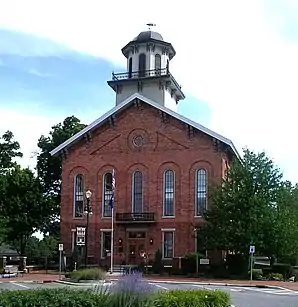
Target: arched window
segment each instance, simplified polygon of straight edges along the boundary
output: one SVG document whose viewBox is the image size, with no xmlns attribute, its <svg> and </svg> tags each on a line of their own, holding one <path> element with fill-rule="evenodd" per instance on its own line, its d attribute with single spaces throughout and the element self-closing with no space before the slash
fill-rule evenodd
<svg viewBox="0 0 298 307">
<path fill-rule="evenodd" d="M 142 213 L 143 211 L 143 176 L 141 172 L 140 171 L 136 171 L 133 175 L 132 195 L 132 212 L 135 213 Z"/>
<path fill-rule="evenodd" d="M 161 56 L 158 54 L 156 54 L 155 57 L 155 66 L 156 74 L 160 75 L 161 71 Z"/>
<path fill-rule="evenodd" d="M 140 54 L 139 57 L 139 77 L 145 77 L 146 73 L 146 55 L 144 54 Z"/>
<path fill-rule="evenodd" d="M 202 214 L 206 209 L 207 211 L 207 173 L 205 169 L 198 169 L 196 173 L 196 200 L 195 215 L 198 216 L 202 216 Z"/>
<path fill-rule="evenodd" d="M 163 182 L 164 188 L 163 207 L 163 216 L 174 216 L 174 195 L 175 183 L 174 172 L 171 170 L 166 170 L 164 174 L 164 184 Z"/>
<path fill-rule="evenodd" d="M 83 217 L 84 203 L 84 177 L 82 174 L 78 174 L 75 176 L 74 187 L 74 217 Z"/>
<path fill-rule="evenodd" d="M 132 57 L 130 57 L 129 61 L 128 70 L 128 74 L 129 76 L 127 77 L 132 78 Z"/>
<path fill-rule="evenodd" d="M 105 174 L 103 178 L 103 202 L 102 213 L 103 217 L 111 217 L 112 215 L 112 209 L 110 203 L 112 196 L 113 192 L 112 183 L 113 176 L 112 178 L 112 173 L 109 172 Z"/>
</svg>

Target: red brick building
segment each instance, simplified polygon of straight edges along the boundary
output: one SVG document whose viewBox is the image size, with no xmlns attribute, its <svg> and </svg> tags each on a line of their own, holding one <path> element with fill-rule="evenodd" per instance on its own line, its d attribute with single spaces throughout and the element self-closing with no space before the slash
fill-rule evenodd
<svg viewBox="0 0 298 307">
<path fill-rule="evenodd" d="M 89 218 L 87 233 L 88 262 L 92 263 L 109 262 L 111 243 L 111 211 L 110 200 L 112 196 L 112 171 L 115 170 L 114 225 L 114 262 L 119 263 L 138 263 L 140 253 L 144 252 L 152 260 L 156 251 L 160 249 L 164 259 L 170 260 L 174 257 L 183 257 L 186 253 L 201 249 L 196 244 L 194 236 L 195 227 L 202 221 L 201 212 L 209 207 L 208 187 L 211 183 L 220 182 L 231 159 L 238 154 L 232 142 L 224 137 L 178 114 L 175 109 L 179 101 L 185 98 L 181 88 L 170 73 L 169 62 L 176 55 L 172 45 L 164 41 L 160 34 L 152 31 L 142 32 L 121 50 L 127 59 L 127 72 L 113 75 L 112 80 L 107 82 L 116 93 L 116 106 L 87 127 L 52 151 L 52 155 L 60 154 L 64 157 L 62 171 L 61 226 L 61 236 L 67 256 L 70 256 L 76 245 L 81 243 L 83 252 L 86 247 L 85 236 L 87 221 L 84 211 L 86 200 L 85 191 L 91 190 L 90 204 L 93 214 Z"/>
</svg>

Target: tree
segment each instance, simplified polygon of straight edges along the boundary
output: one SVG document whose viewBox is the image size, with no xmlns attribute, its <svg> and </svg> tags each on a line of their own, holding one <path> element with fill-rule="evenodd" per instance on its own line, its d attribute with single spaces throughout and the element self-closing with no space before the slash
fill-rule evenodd
<svg viewBox="0 0 298 307">
<path fill-rule="evenodd" d="M 6 131 L 0 138 L 0 175 L 2 172 L 2 174 L 14 165 L 14 163 L 13 159 L 17 157 L 21 157 L 24 155 L 19 151 L 20 149 L 20 144 L 16 141 L 13 140 L 14 136 L 12 132 L 10 131 Z"/>
<path fill-rule="evenodd" d="M 222 185 L 215 187 L 211 193 L 212 204 L 210 209 L 204 215 L 206 222 L 199 233 L 204 239 L 209 248 L 216 248 L 221 250 L 232 251 L 242 255 L 247 258 L 250 244 L 255 244 L 257 253 L 265 255 L 272 258 L 277 252 L 276 234 L 280 225 L 275 223 L 277 218 L 276 209 L 276 205 L 282 184 L 282 174 L 272 161 L 268 158 L 264 152 L 256 154 L 246 149 L 242 161 L 237 160 L 233 162 Z"/>
<path fill-rule="evenodd" d="M 9 170 L 5 176 L 6 186 L 4 199 L 2 201 L 1 212 L 1 216 L 8 218 L 6 223 L 7 229 L 6 237 L 7 243 L 11 243 L 12 247 L 16 249 L 21 255 L 24 255 L 27 242 L 30 236 L 38 229 L 43 221 L 49 214 L 49 210 L 43 200 L 42 190 L 39 181 L 30 169 L 22 169 L 20 166 L 16 165 L 10 170 Z"/>
<path fill-rule="evenodd" d="M 48 266 L 48 260 L 58 253 L 58 249 L 57 248 L 58 242 L 55 237 L 51 236 L 44 236 L 42 240 L 41 240 L 34 236 L 30 236 L 28 239 L 27 244 L 25 250 L 25 254 L 28 258 L 28 263 L 40 264 L 45 265 L 45 269 L 47 270 Z"/>
<path fill-rule="evenodd" d="M 42 135 L 38 141 L 38 145 L 40 152 L 37 157 L 37 169 L 38 177 L 41 183 L 44 196 L 44 200 L 47 204 L 47 208 L 51 208 L 51 214 L 44 222 L 44 234 L 50 230 L 54 231 L 55 225 L 59 216 L 60 212 L 61 177 L 62 167 L 62 162 L 61 157 L 54 157 L 50 155 L 50 151 L 51 151 L 65 141 L 83 129 L 85 125 L 81 123 L 79 119 L 73 116 L 66 118 L 63 122 L 53 126 L 48 136 Z"/>
<path fill-rule="evenodd" d="M 276 257 L 279 259 L 290 259 L 297 258 L 298 254 L 298 240 L 297 242 L 298 234 L 298 185 L 294 186 L 289 182 L 284 182 L 279 192 L 276 205 L 276 217 L 274 227 L 275 225 L 275 241 Z"/>
<path fill-rule="evenodd" d="M 14 140 L 14 134 L 10 131 L 6 131 L 0 138 L 0 211 L 4 206 L 4 201 L 6 197 L 7 182 L 6 177 L 7 172 L 14 166 L 16 165 L 14 158 L 18 157 L 22 157 L 24 155 L 20 151 L 20 144 Z M 8 230 L 8 217 L 5 215 L 0 215 L 0 245 L 5 243 L 6 237 Z"/>
<path fill-rule="evenodd" d="M 36 237 L 31 235 L 28 239 L 27 242 L 25 249 L 24 254 L 27 258 L 27 264 L 37 264 L 40 257 L 40 250 L 39 246 L 40 242 L 40 239 Z"/>
<path fill-rule="evenodd" d="M 39 248 L 41 257 L 44 258 L 45 262 L 45 268 L 47 271 L 48 267 L 48 259 L 57 253 L 57 248 L 58 242 L 55 237 L 51 236 L 46 236 L 40 241 Z"/>
</svg>

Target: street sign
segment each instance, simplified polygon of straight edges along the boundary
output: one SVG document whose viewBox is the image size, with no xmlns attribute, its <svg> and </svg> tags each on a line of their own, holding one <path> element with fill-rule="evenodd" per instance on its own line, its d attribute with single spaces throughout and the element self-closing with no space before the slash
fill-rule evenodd
<svg viewBox="0 0 298 307">
<path fill-rule="evenodd" d="M 63 251 L 63 244 L 59 244 L 59 251 Z"/>
<path fill-rule="evenodd" d="M 254 254 L 255 252 L 255 246 L 253 245 L 251 245 L 249 250 L 250 254 Z"/>
</svg>

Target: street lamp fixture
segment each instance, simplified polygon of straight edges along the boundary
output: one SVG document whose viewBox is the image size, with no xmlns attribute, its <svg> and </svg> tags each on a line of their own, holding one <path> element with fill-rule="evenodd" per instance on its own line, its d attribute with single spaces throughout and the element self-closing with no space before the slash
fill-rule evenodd
<svg viewBox="0 0 298 307">
<path fill-rule="evenodd" d="M 89 216 L 93 214 L 92 211 L 91 204 L 90 206 L 90 201 L 92 194 L 93 193 L 89 190 L 87 191 L 86 192 L 86 201 L 87 199 L 86 205 L 84 209 L 84 215 L 87 216 L 86 230 L 85 233 L 85 267 L 87 267 L 88 253 L 88 236 L 89 220 Z"/>
<path fill-rule="evenodd" d="M 86 192 L 86 198 L 89 199 L 91 198 L 92 194 L 93 193 L 89 190 L 87 191 Z"/>
</svg>

